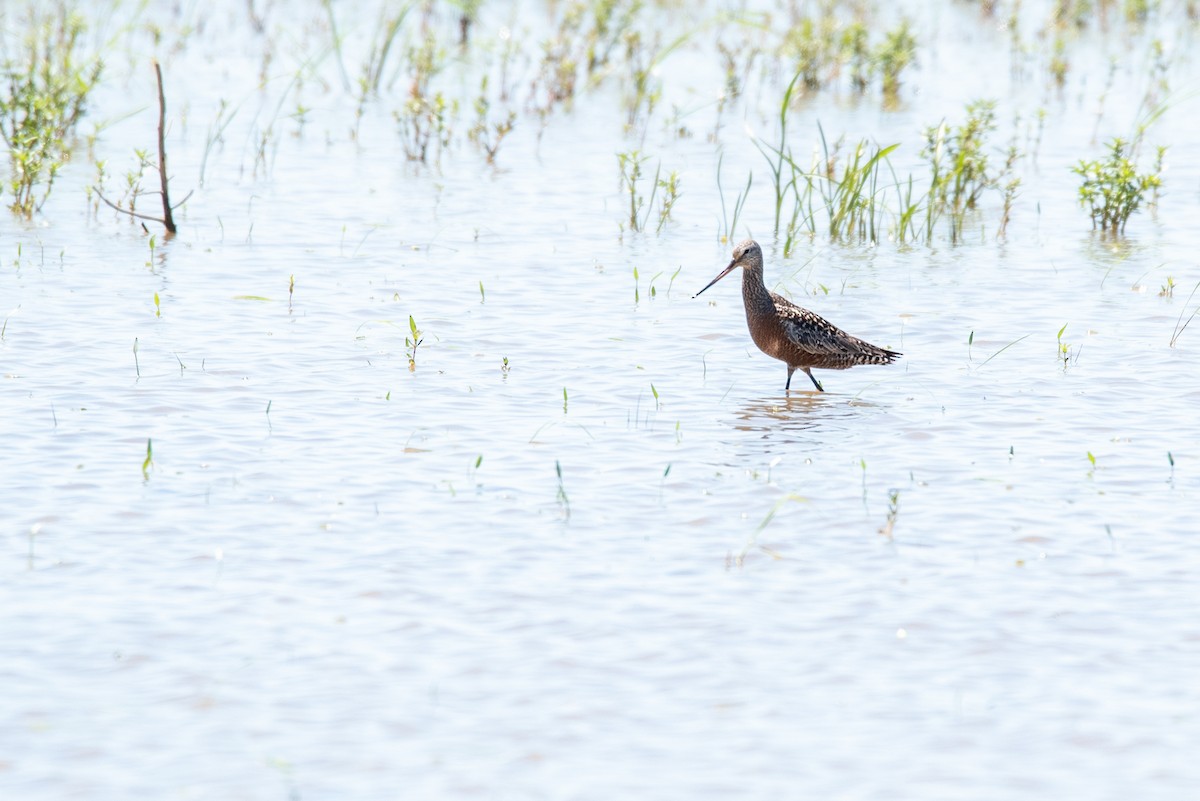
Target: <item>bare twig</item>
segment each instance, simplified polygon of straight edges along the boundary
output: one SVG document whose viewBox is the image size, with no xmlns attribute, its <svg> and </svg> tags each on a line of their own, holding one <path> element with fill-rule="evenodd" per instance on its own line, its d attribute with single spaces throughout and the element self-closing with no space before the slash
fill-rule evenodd
<svg viewBox="0 0 1200 801">
<path fill-rule="evenodd" d="M 97 187 L 92 187 L 96 194 L 105 204 L 117 211 L 128 215 L 132 217 L 161 223 L 165 224 L 163 219 L 150 215 L 141 214 L 128 209 L 123 208 L 104 197 Z M 188 193 L 183 200 L 171 207 L 172 210 L 180 207 L 194 194 L 194 190 Z"/>
<path fill-rule="evenodd" d="M 165 99 L 161 68 L 159 62 L 155 59 L 154 64 L 157 82 L 160 113 L 159 117 L 158 132 L 159 168 L 163 209 L 163 216 L 162 221 L 168 233 L 172 234 L 176 233 L 176 226 L 173 219 L 173 210 L 169 202 L 167 168 L 165 146 Z"/>
</svg>

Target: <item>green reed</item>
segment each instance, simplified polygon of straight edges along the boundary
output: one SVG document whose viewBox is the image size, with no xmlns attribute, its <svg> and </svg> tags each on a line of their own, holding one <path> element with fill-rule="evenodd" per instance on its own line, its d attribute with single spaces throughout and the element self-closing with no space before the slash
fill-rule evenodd
<svg viewBox="0 0 1200 801">
<path fill-rule="evenodd" d="M 881 195 L 890 185 L 881 187 L 880 176 L 884 167 L 888 165 L 888 156 L 898 148 L 898 143 L 883 148 L 860 140 L 842 159 L 838 158 L 838 144 L 831 152 L 822 128 L 818 122 L 823 157 L 820 162 L 820 168 L 796 176 L 804 180 L 794 182 L 796 203 L 792 226 L 789 226 L 789 243 L 797 222 L 804 222 L 812 233 L 816 232 L 813 201 L 814 195 L 819 199 L 826 214 L 828 235 L 831 239 L 877 242 L 884 231 L 886 208 Z"/>
<path fill-rule="evenodd" d="M 791 255 L 801 235 L 827 235 L 831 240 L 876 242 L 887 233 L 886 224 L 890 214 L 883 193 L 892 188 L 894 182 L 882 180 L 891 169 L 888 157 L 899 147 L 898 143 L 883 148 L 862 139 L 843 154 L 843 142 L 839 139 L 831 147 L 819 122 L 820 150 L 806 167 L 797 163 L 790 150 L 768 145 L 760 147 L 770 166 L 778 211 L 782 213 L 784 201 L 790 201 L 791 207 L 785 230 L 784 254 Z"/>
<path fill-rule="evenodd" d="M 723 153 L 718 157 L 717 174 L 717 187 L 721 205 L 722 219 L 722 227 L 720 231 L 720 241 L 725 242 L 731 241 L 736 233 L 737 224 L 749 195 L 753 179 L 753 171 L 749 173 L 745 189 L 736 195 L 732 212 L 732 219 L 728 216 L 724 194 L 721 183 L 721 170 L 723 159 Z"/>
<path fill-rule="evenodd" d="M 792 158 L 787 136 L 787 123 L 793 95 L 802 73 L 796 72 L 786 88 L 780 103 L 778 145 L 764 143 L 761 139 L 755 138 L 754 145 L 768 162 L 774 194 L 775 213 L 774 218 L 774 232 L 778 236 L 780 228 L 784 199 L 792 188 L 794 180 L 794 162 Z M 786 164 L 792 168 L 785 170 Z"/>
</svg>

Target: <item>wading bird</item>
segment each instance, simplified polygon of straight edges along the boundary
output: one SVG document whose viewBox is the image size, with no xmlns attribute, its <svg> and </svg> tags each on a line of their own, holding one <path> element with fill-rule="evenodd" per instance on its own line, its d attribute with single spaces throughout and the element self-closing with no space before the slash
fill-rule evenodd
<svg viewBox="0 0 1200 801">
<path fill-rule="evenodd" d="M 754 342 L 762 352 L 787 364 L 787 381 L 785 391 L 789 390 L 793 373 L 799 368 L 810 378 L 818 391 L 824 391 L 822 386 L 810 371 L 814 368 L 829 369 L 846 369 L 857 365 L 888 364 L 903 354 L 870 344 L 845 332 L 816 314 L 767 289 L 763 277 L 763 256 L 759 243 L 746 239 L 733 250 L 731 263 L 694 297 L 698 296 L 738 267 L 743 267 L 742 292 L 749 331 Z"/>
</svg>

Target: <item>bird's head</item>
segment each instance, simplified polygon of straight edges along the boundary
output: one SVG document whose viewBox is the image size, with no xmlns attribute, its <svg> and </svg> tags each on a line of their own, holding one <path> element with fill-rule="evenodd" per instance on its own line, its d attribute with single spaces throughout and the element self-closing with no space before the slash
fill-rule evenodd
<svg viewBox="0 0 1200 801">
<path fill-rule="evenodd" d="M 693 297 L 697 297 L 738 267 L 762 269 L 762 250 L 756 241 L 747 239 L 736 246 L 733 252 L 731 262 L 719 274 Z"/>
</svg>

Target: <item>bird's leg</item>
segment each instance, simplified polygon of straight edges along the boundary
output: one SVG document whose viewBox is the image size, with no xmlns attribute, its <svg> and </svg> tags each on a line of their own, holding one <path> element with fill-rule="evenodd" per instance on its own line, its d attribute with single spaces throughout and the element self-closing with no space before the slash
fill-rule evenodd
<svg viewBox="0 0 1200 801">
<path fill-rule="evenodd" d="M 790 384 L 795 368 L 789 366 L 788 369 L 787 381 L 785 385 L 785 392 L 788 392 L 790 389 Z"/>
<path fill-rule="evenodd" d="M 804 372 L 808 375 L 814 385 L 819 392 L 824 392 L 823 387 L 813 375 L 810 368 L 803 368 Z"/>
</svg>

